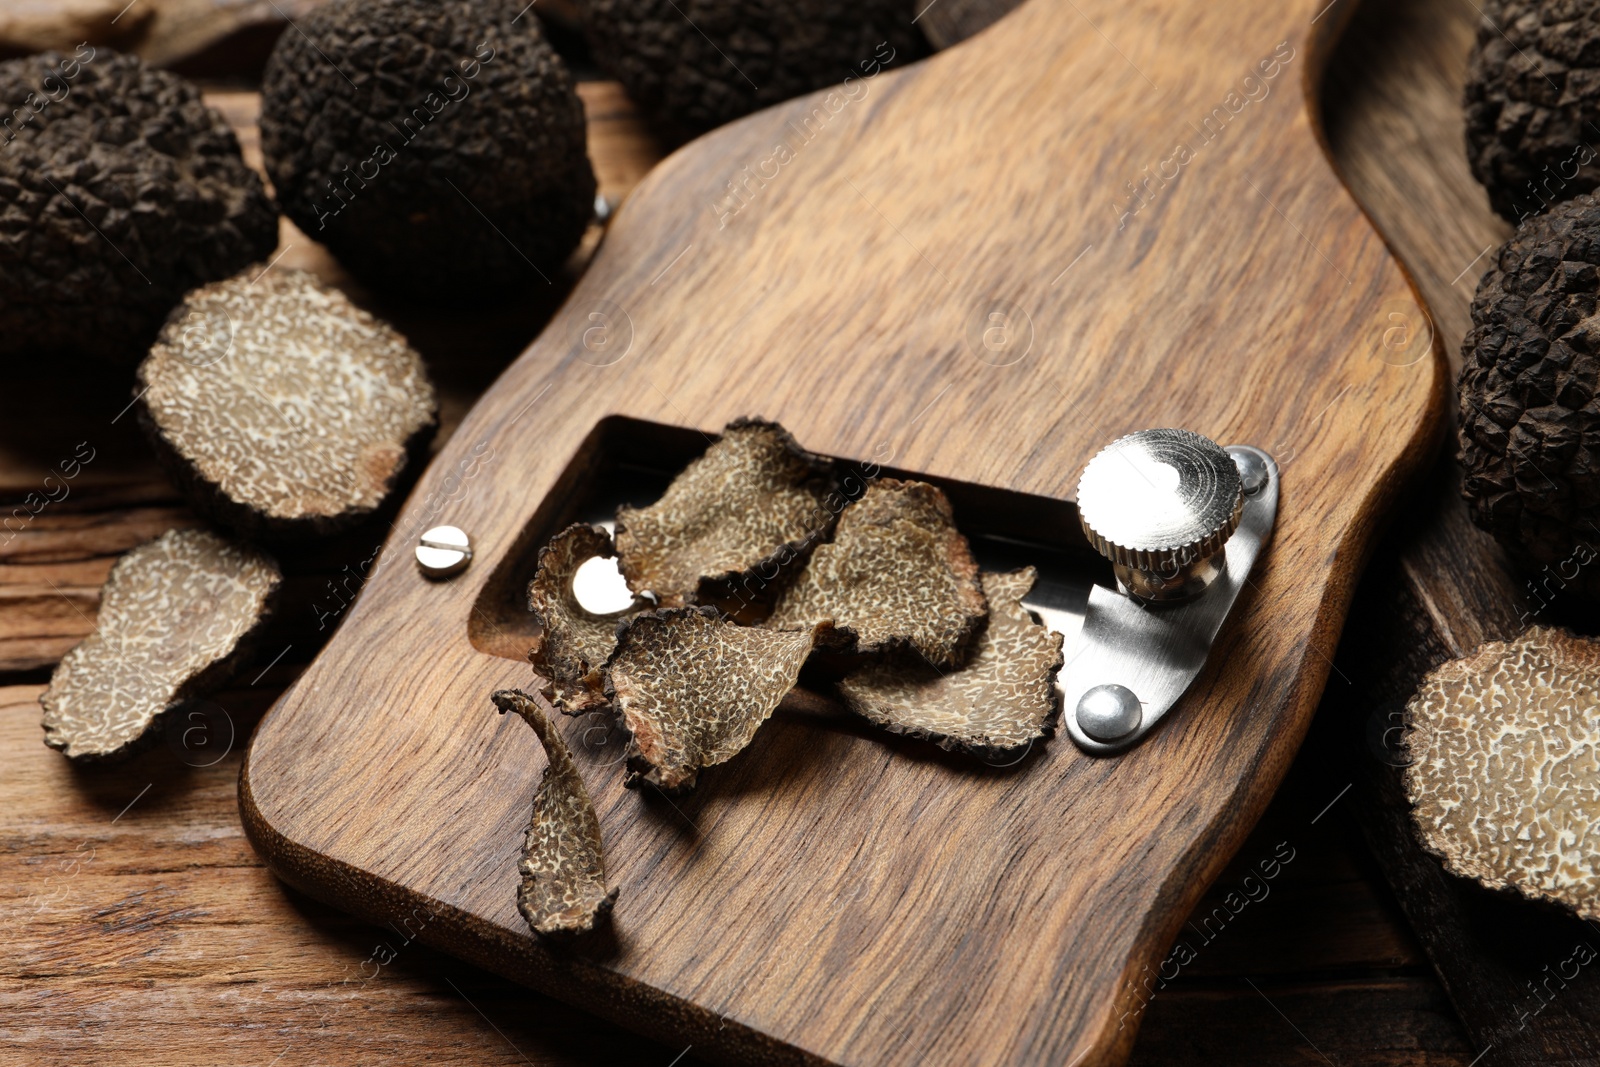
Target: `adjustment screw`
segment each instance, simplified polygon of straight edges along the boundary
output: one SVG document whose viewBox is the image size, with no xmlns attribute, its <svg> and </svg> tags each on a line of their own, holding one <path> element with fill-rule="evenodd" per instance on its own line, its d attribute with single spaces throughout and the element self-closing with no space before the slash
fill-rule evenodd
<svg viewBox="0 0 1600 1067">
<path fill-rule="evenodd" d="M 1199 593 L 1221 573 L 1222 550 L 1239 524 L 1244 500 L 1241 472 L 1228 452 L 1203 435 L 1182 429 L 1150 429 L 1123 436 L 1103 449 L 1085 466 L 1076 489 L 1080 523 L 1092 547 L 1114 564 L 1119 581 L 1130 594 L 1145 601 L 1179 600 Z"/>
</svg>

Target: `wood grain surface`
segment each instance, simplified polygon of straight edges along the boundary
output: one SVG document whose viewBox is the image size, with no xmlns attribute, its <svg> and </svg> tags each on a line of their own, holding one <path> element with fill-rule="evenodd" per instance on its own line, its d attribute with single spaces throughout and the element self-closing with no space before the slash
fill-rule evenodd
<svg viewBox="0 0 1600 1067">
<path fill-rule="evenodd" d="M 541 336 L 473 410 L 420 483 L 332 642 L 260 724 L 240 784 L 245 826 L 276 872 L 305 891 L 377 920 L 431 916 L 419 938 L 715 1060 L 778 1062 L 1122 1062 L 1148 1001 L 1141 983 L 1266 805 L 1308 725 L 1344 611 L 1385 504 L 1426 461 L 1442 415 L 1442 366 L 1416 329 L 1424 321 L 1404 275 L 1326 163 L 1308 100 L 1334 27 L 1315 4 L 1196 6 L 1034 0 L 977 38 L 913 68 L 862 79 L 723 128 L 662 162 L 634 191 L 574 293 Z M 711 433 L 734 416 L 757 413 L 783 421 L 809 449 L 945 480 L 1068 503 L 1079 466 L 1104 442 L 1143 425 L 1180 425 L 1272 449 L 1283 465 L 1285 499 L 1274 541 L 1251 595 L 1184 708 L 1128 756 L 1093 761 L 1058 740 L 1006 772 L 949 761 L 842 720 L 778 717 L 749 751 L 678 801 L 623 790 L 613 748 L 589 748 L 588 767 L 620 896 L 610 938 L 558 949 L 534 940 L 514 909 L 515 856 L 540 758 L 528 733 L 489 710 L 491 689 L 530 682 L 518 603 L 531 554 L 613 447 L 596 429 L 616 416 Z M 473 534 L 479 562 L 452 583 L 425 583 L 405 555 L 414 533 L 447 519 Z M 1000 308 L 1019 340 L 999 357 L 973 341 Z M 1071 545 L 1074 525 L 1059 510 L 1043 540 Z M 585 346 L 597 322 L 629 343 Z M 566 723 L 573 747 L 591 723 Z"/>
<path fill-rule="evenodd" d="M 0 1063 L 63 1064 L 116 1055 L 121 1062 L 175 1064 L 352 1064 L 379 1061 L 489 1064 L 621 1062 L 668 1065 L 685 1050 L 620 1036 L 607 1024 L 282 888 L 243 841 L 235 797 L 241 747 L 210 768 L 188 769 L 165 746 L 146 763 L 80 775 L 42 745 L 32 685 L 5 690 L 0 709 L 0 914 L 7 916 L 7 947 L 0 951 Z M 1258 828 L 1191 915 L 1204 917 L 1282 839 L 1304 847 L 1273 889 L 1151 1000 L 1131 1062 L 1142 1065 L 1332 1063 L 1451 1065 L 1545 1062 L 1478 1038 L 1491 1025 L 1515 1030 L 1518 988 L 1501 984 L 1499 1004 L 1460 999 L 1475 1031 L 1470 1047 L 1353 829 L 1359 784 L 1306 833 L 1329 799 L 1372 762 L 1363 729 L 1383 700 L 1368 684 L 1442 619 L 1463 632 L 1486 607 L 1510 626 L 1527 606 L 1494 599 L 1493 590 L 1517 593 L 1497 563 L 1478 565 L 1464 512 L 1442 565 L 1463 561 L 1454 589 L 1434 590 L 1444 609 L 1410 596 L 1398 607 L 1386 594 L 1416 582 L 1390 564 L 1404 545 L 1390 544 L 1363 585 L 1352 632 L 1378 636 L 1366 644 L 1342 646 L 1319 725 Z M 1493 220 L 1460 155 L 1458 95 L 1472 10 L 1458 0 L 1399 0 L 1359 15 L 1331 64 L 1326 96 L 1330 145 L 1352 188 L 1418 279 L 1441 322 L 1460 320 L 1438 330 L 1452 358 L 1478 265 L 1456 285 L 1458 305 L 1445 298 L 1455 277 L 1493 236 Z M 193 522 L 124 421 L 110 423 L 128 401 L 126 380 L 40 373 L 14 375 L 0 398 L 0 501 L 16 506 L 87 433 L 100 450 L 65 500 L 32 518 L 25 536 L 0 541 L 0 678 L 35 678 L 92 627 L 101 581 L 118 553 L 168 528 Z M 251 687 L 217 695 L 243 736 L 321 640 L 309 607 L 325 576 L 297 604 L 302 621 L 285 627 L 286 654 Z M 613 86 L 589 83 L 591 154 L 604 181 L 613 153 L 638 161 L 650 147 Z M 1472 925 L 1445 926 L 1458 884 L 1446 909 L 1418 907 L 1419 894 L 1400 894 L 1455 986 L 1485 973 Z M 1380 823 L 1366 806 L 1359 824 L 1396 844 L 1379 847 L 1396 882 L 1443 877 L 1410 845 L 1402 815 Z M 492 373 L 494 350 L 447 386 L 447 409 L 459 414 Z M 1401 521 L 1405 530 L 1435 530 L 1431 509 L 1454 501 L 1447 483 Z M 1429 643 L 1422 663 L 1405 663 L 1390 696 L 1441 650 Z M 253 102 L 243 93 L 230 112 L 249 135 Z M 1493 913 L 1488 926 L 1514 938 L 1518 914 Z M 1380 629 L 1404 605 L 1411 630 Z M 1532 1020 L 1530 1032 L 1567 1003 L 1562 999 Z M 240 678 L 249 684 L 283 644 Z M 1536 977 L 1544 960 L 1521 967 L 1522 981 Z"/>
</svg>

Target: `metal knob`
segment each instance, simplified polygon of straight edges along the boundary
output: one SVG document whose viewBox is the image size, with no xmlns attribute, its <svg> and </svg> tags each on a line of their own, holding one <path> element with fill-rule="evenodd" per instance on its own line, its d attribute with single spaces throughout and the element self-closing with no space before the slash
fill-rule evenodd
<svg viewBox="0 0 1600 1067">
<path fill-rule="evenodd" d="M 1151 429 L 1127 435 L 1107 446 L 1086 465 L 1076 490 L 1081 524 L 1092 546 L 1113 563 L 1119 581 L 1130 594 L 1144 601 L 1180 600 L 1200 592 L 1220 573 L 1221 551 L 1238 525 L 1245 497 L 1239 470 L 1229 453 L 1203 435 L 1180 429 Z"/>
</svg>

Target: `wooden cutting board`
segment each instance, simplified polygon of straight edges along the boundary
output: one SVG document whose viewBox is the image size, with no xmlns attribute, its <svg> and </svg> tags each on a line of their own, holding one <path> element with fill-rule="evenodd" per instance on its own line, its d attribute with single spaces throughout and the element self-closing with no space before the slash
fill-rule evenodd
<svg viewBox="0 0 1600 1067">
<path fill-rule="evenodd" d="M 258 727 L 240 784 L 245 826 L 275 872 L 302 890 L 705 1056 L 729 1062 L 1110 1064 L 1124 1058 L 1177 926 L 1238 845 L 1286 770 L 1314 708 L 1354 583 L 1384 508 L 1428 459 L 1441 423 L 1445 366 L 1409 282 L 1327 164 L 1309 95 L 1343 10 L 1307 4 L 1034 0 L 975 39 L 916 66 L 869 77 L 870 55 L 848 83 L 718 129 L 664 161 L 625 204 L 587 275 L 544 333 L 483 398 L 422 479 L 349 607 L 332 642 Z M 677 800 L 622 789 L 617 734 L 595 716 L 561 723 L 596 796 L 618 902 L 609 936 L 568 948 L 535 941 L 515 909 L 516 859 L 542 757 L 530 730 L 493 712 L 490 690 L 531 683 L 522 590 L 542 537 L 644 468 L 678 462 L 734 416 L 775 417 L 812 450 L 935 478 L 953 489 L 963 528 L 1015 535 L 1070 556 L 1083 552 L 1071 505 L 1078 469 L 1099 446 L 1134 428 L 1173 425 L 1269 449 L 1281 461 L 1283 497 L 1275 536 L 1199 682 L 1147 741 L 1118 759 L 1090 759 L 1060 736 L 1012 767 L 993 768 L 885 737 L 801 698 L 764 728 L 752 748 Z M 478 557 L 452 582 L 428 583 L 410 562 L 415 535 L 441 521 L 469 531 Z"/>
</svg>

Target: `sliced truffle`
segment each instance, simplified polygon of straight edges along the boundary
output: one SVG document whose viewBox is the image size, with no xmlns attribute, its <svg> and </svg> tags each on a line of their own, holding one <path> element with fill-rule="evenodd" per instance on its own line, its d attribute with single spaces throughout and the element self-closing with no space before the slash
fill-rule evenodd
<svg viewBox="0 0 1600 1067">
<path fill-rule="evenodd" d="M 543 286 L 578 244 L 594 212 L 595 180 L 586 152 L 586 119 L 571 76 L 540 32 L 537 19 L 518 15 L 527 4 L 510 0 L 337 0 L 315 8 L 280 38 L 263 72 L 261 134 L 266 165 L 286 214 L 309 236 L 326 245 L 350 272 L 378 290 L 434 303 L 472 303 L 504 297 L 534 284 Z"/>
<path fill-rule="evenodd" d="M 529 653 L 530 662 L 547 681 L 541 693 L 561 711 L 574 715 L 606 702 L 600 671 L 616 647 L 618 623 L 652 605 L 641 600 L 633 608 L 601 616 L 585 609 L 575 593 L 574 579 L 582 565 L 592 558 L 611 558 L 615 555 L 611 536 L 601 527 L 576 523 L 555 536 L 540 552 L 536 577 L 529 585 L 529 607 L 542 628 Z"/>
<path fill-rule="evenodd" d="M 1547 571 L 1543 578 L 1591 595 L 1600 595 L 1600 568 L 1592 567 L 1600 540 L 1600 425 L 1595 418 L 1595 398 L 1600 386 L 1600 202 L 1586 194 L 1523 221 L 1480 281 L 1472 308 L 1472 327 L 1463 342 L 1459 388 L 1461 461 L 1465 471 L 1463 490 L 1474 520 L 1524 563 Z"/>
<path fill-rule="evenodd" d="M 1464 94 L 1468 157 L 1474 176 L 1485 186 L 1492 209 L 1513 223 L 1600 184 L 1600 7 L 1568 0 L 1501 0 L 1483 5 Z"/>
<path fill-rule="evenodd" d="M 846 706 L 890 731 L 931 740 L 948 750 L 990 753 L 1017 749 L 1052 734 L 1059 709 L 1054 680 L 1063 663 L 1062 636 L 1047 627 L 1021 603 L 1036 581 L 1036 569 L 1029 567 L 1013 572 L 980 575 L 990 614 L 968 662 L 958 670 L 943 672 L 924 663 L 890 661 L 868 665 L 843 678 L 837 687 Z"/>
<path fill-rule="evenodd" d="M 901 0 L 667 0 L 587 0 L 583 5 L 592 53 L 665 133 L 682 139 L 760 109 L 830 85 L 837 88 L 818 105 L 817 116 L 803 115 L 796 124 L 801 137 L 814 137 L 831 118 L 863 93 L 863 81 L 891 65 L 908 63 L 926 52 L 926 45 L 913 21 L 914 10 Z"/>
<path fill-rule="evenodd" d="M 546 752 L 547 763 L 535 796 L 519 868 L 521 879 L 517 896 L 518 908 L 532 929 L 540 935 L 574 934 L 593 930 L 599 917 L 612 911 L 619 889 L 606 890 L 601 833 L 595 807 L 564 741 L 537 703 L 526 694 L 513 689 L 493 692 L 491 699 L 501 712 L 516 712 L 532 727 Z"/>
<path fill-rule="evenodd" d="M 172 707 L 219 688 L 249 651 L 249 640 L 265 618 L 281 577 L 273 560 L 201 529 L 171 531 L 130 551 L 115 564 L 104 589 L 95 631 L 61 660 L 41 698 L 46 744 L 77 761 L 107 760 L 130 755 L 159 735 L 161 719 Z"/>
<path fill-rule="evenodd" d="M 860 499 L 842 511 L 833 541 L 818 547 L 804 570 L 778 596 L 767 626 L 796 627 L 830 624 L 834 638 L 868 655 L 908 647 L 934 666 L 947 669 L 960 665 L 988 609 L 968 543 L 955 527 L 950 503 L 942 491 L 926 483 L 884 478 L 872 483 Z"/>
<path fill-rule="evenodd" d="M 435 394 L 420 358 L 398 333 L 307 273 L 282 267 L 245 272 L 194 291 L 172 315 L 138 373 L 138 416 L 160 459 L 197 508 L 246 535 L 290 538 L 330 533 L 359 523 L 386 501 L 407 466 L 425 447 L 435 427 Z"/>
<path fill-rule="evenodd" d="M 700 769 L 724 762 L 748 746 L 756 731 L 794 686 L 814 641 L 811 629 L 777 630 L 742 626 L 722 618 L 713 609 L 689 607 L 642 614 L 621 625 L 617 647 L 605 671 L 605 690 L 633 735 L 630 744 L 630 786 L 641 779 L 671 794 L 694 786 Z"/>
<path fill-rule="evenodd" d="M 171 72 L 146 68 L 137 58 L 84 46 L 71 55 L 47 53 L 0 63 L 0 95 L 9 116 L 0 123 L 0 356 L 84 353 L 133 363 L 146 349 L 172 307 L 193 287 L 223 277 L 270 253 L 277 241 L 277 215 L 259 178 L 242 160 L 236 138 L 221 115 L 204 104 L 197 88 Z"/>
<path fill-rule="evenodd" d="M 1404 777 L 1424 846 L 1441 857 L 1451 871 L 1490 886 L 1563 905 L 1590 919 L 1600 919 L 1600 723 L 1595 716 L 1600 700 L 1600 644 L 1555 629 L 1533 627 L 1512 642 L 1488 642 L 1470 657 L 1442 664 L 1426 677 L 1407 707 L 1406 747 L 1410 760 Z"/>
<path fill-rule="evenodd" d="M 806 552 L 832 528 L 835 510 L 825 506 L 832 487 L 828 462 L 802 450 L 783 427 L 758 419 L 740 419 L 726 426 L 721 438 L 682 471 L 656 503 L 644 509 L 623 508 L 618 512 L 616 540 L 622 572 L 635 592 L 652 591 L 670 606 L 731 590 L 736 595 L 755 595 Z"/>
</svg>

